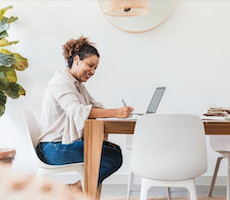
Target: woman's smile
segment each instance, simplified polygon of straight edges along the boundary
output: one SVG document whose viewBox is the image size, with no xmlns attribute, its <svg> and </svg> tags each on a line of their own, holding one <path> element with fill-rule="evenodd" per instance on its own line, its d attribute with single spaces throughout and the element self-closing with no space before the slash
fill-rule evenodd
<svg viewBox="0 0 230 200">
<path fill-rule="evenodd" d="M 87 72 L 85 74 L 87 79 L 88 79 L 92 76 L 91 73 Z"/>
</svg>

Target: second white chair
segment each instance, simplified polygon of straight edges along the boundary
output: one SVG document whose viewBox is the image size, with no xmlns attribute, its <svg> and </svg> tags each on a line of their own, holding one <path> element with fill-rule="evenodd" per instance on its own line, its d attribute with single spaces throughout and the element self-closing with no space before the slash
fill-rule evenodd
<svg viewBox="0 0 230 200">
<path fill-rule="evenodd" d="M 49 174 L 59 173 L 75 171 L 75 172 L 79 173 L 79 174 L 81 178 L 82 188 L 84 188 L 84 163 L 78 163 L 62 165 L 51 165 L 47 164 L 40 160 L 35 150 L 36 147 L 38 142 L 38 137 L 40 133 L 40 131 L 38 125 L 34 116 L 29 110 L 23 110 L 22 113 L 26 126 L 27 130 L 27 135 L 29 140 L 29 144 L 32 157 L 34 161 L 37 165 L 39 167 L 38 170 L 37 175 L 38 177 L 45 176 Z"/>
<path fill-rule="evenodd" d="M 132 172 L 142 177 L 141 194 L 140 200 L 146 200 L 149 188 L 154 186 L 161 187 L 186 187 L 191 200 L 197 200 L 197 195 L 195 182 L 195 178 L 201 175 L 207 171 L 207 157 L 205 135 L 204 126 L 202 121 L 199 117 L 191 115 L 173 114 L 148 114 L 138 119 L 135 128 L 131 159 L 131 172 Z"/>
</svg>

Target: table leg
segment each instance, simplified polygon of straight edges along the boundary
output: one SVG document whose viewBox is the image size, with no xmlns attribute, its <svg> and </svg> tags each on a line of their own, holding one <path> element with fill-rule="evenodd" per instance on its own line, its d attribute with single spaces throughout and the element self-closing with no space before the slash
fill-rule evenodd
<svg viewBox="0 0 230 200">
<path fill-rule="evenodd" d="M 108 133 L 105 133 L 104 136 L 104 141 L 108 141 Z"/>
<path fill-rule="evenodd" d="M 96 196 L 96 200 L 100 200 L 102 187 L 102 183 L 101 183 L 98 188 Z"/>
<path fill-rule="evenodd" d="M 91 120 L 86 120 L 85 123 L 84 144 L 84 191 L 86 195 L 93 199 L 96 199 L 97 189 L 98 180 L 100 163 L 101 158 L 102 146 L 104 135 L 104 123 L 103 121 Z"/>
</svg>

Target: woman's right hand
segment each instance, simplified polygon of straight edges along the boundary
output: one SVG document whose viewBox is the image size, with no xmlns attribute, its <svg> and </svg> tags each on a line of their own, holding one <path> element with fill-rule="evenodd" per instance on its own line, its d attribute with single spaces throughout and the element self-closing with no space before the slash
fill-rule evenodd
<svg viewBox="0 0 230 200">
<path fill-rule="evenodd" d="M 131 113 L 134 109 L 132 107 L 126 106 L 124 107 L 123 107 L 116 109 L 115 117 L 120 118 L 125 118 L 129 117 Z"/>
</svg>

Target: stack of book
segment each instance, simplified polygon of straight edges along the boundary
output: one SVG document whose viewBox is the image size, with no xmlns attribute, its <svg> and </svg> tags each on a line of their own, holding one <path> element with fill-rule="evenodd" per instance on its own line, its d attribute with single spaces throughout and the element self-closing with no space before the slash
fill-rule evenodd
<svg viewBox="0 0 230 200">
<path fill-rule="evenodd" d="M 220 107 L 212 107 L 208 109 L 207 108 L 207 113 L 203 114 L 206 116 L 225 116 L 230 114 L 230 108 Z"/>
</svg>

